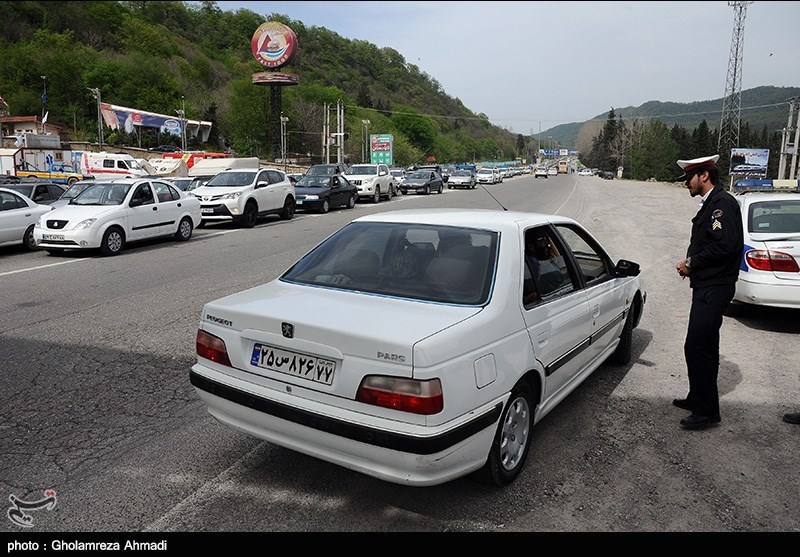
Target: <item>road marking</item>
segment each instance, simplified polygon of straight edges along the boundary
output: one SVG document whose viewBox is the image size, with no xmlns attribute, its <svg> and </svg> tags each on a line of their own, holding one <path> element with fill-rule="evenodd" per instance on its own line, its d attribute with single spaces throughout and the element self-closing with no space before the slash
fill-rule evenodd
<svg viewBox="0 0 800 557">
<path fill-rule="evenodd" d="M 88 260 L 94 258 L 85 258 L 81 259 L 78 259 L 55 263 L 34 267 L 1 273 L 0 272 L 0 277 L 19 273 L 37 270 L 56 266 L 68 264 L 75 263 Z"/>
</svg>

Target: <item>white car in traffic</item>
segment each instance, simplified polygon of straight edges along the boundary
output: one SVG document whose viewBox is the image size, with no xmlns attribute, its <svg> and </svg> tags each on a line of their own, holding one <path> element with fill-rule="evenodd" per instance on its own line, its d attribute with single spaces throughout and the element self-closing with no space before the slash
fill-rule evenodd
<svg viewBox="0 0 800 557">
<path fill-rule="evenodd" d="M 28 197 L 16 191 L 6 188 L 0 187 L 0 246 L 7 246 L 21 244 L 27 249 L 34 249 L 35 245 L 34 236 L 34 226 L 41 216 L 51 211 L 51 207 L 35 203 Z"/>
<path fill-rule="evenodd" d="M 179 190 L 164 181 L 130 177 L 110 180 L 102 180 L 90 185 L 67 204 L 42 215 L 35 226 L 33 236 L 37 247 L 55 253 L 71 250 L 99 249 L 102 255 L 117 255 L 128 242 L 172 235 L 179 241 L 185 241 L 191 238 L 193 229 L 201 222 L 200 203 L 196 198 Z"/>
<path fill-rule="evenodd" d="M 349 182 L 358 187 L 358 198 L 365 198 L 370 200 L 374 203 L 378 203 L 382 197 L 390 200 L 397 191 L 397 184 L 394 176 L 390 171 L 388 165 L 384 164 L 356 164 L 348 168 L 344 173 Z"/>
<path fill-rule="evenodd" d="M 766 184 L 752 188 L 744 180 L 741 186 L 733 186 L 742 212 L 744 240 L 744 247 L 732 310 L 742 309 L 741 304 L 790 308 L 800 309 L 800 188 L 796 185 L 788 191 Z"/>
<path fill-rule="evenodd" d="M 565 217 L 508 211 L 438 209 L 381 212 L 356 219 L 322 242 L 276 280 L 205 304 L 196 337 L 197 359 L 189 378 L 213 417 L 225 424 L 279 445 L 391 482 L 419 486 L 440 484 L 475 471 L 490 484 L 506 485 L 522 471 L 532 440 L 532 428 L 607 359 L 623 365 L 631 361 L 633 332 L 642 314 L 646 297 L 637 264 L 622 259 L 615 265 L 606 251 L 579 223 Z"/>
</svg>

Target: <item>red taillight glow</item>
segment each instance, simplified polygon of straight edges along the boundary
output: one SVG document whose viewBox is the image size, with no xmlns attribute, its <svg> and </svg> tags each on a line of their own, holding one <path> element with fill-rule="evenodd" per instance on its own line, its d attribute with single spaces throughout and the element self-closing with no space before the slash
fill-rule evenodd
<svg viewBox="0 0 800 557">
<path fill-rule="evenodd" d="M 789 254 L 771 250 L 751 250 L 744 255 L 749 266 L 757 270 L 779 272 L 800 272 L 797 261 Z"/>
<path fill-rule="evenodd" d="M 227 353 L 226 346 L 223 340 L 202 330 L 198 330 L 196 337 L 196 351 L 199 356 L 228 367 L 232 367 Z"/>
<path fill-rule="evenodd" d="M 440 379 L 424 381 L 382 376 L 367 376 L 363 380 L 357 394 L 357 400 L 369 404 L 417 414 L 428 415 L 435 414 L 443 410 L 443 397 Z"/>
</svg>

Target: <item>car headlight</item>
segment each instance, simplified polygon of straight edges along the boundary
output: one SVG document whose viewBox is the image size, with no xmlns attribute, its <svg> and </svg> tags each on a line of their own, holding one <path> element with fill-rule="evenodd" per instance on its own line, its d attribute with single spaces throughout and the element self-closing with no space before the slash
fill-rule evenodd
<svg viewBox="0 0 800 557">
<path fill-rule="evenodd" d="M 77 230 L 82 230 L 87 229 L 94 225 L 96 223 L 97 219 L 98 218 L 89 218 L 91 219 L 86 219 L 80 222 L 76 225 L 74 229 Z"/>
<path fill-rule="evenodd" d="M 224 194 L 219 198 L 223 200 L 228 199 L 237 199 L 241 194 L 241 192 L 233 192 L 232 193 Z"/>
<path fill-rule="evenodd" d="M 374 177 L 370 177 L 362 180 L 362 184 L 365 185 L 370 185 L 374 182 L 375 178 Z"/>
<path fill-rule="evenodd" d="M 311 194 L 313 195 L 307 195 L 305 196 L 305 200 L 317 200 L 319 199 L 319 195 Z"/>
</svg>

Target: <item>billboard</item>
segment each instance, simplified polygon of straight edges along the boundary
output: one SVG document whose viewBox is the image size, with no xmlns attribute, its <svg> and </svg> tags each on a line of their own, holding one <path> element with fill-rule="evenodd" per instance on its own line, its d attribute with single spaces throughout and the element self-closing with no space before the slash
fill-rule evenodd
<svg viewBox="0 0 800 557">
<path fill-rule="evenodd" d="M 731 148 L 730 167 L 730 174 L 738 176 L 749 176 L 753 177 L 758 176 L 765 177 L 767 173 L 767 168 L 769 157 L 769 149 Z"/>
<path fill-rule="evenodd" d="M 370 162 L 373 164 L 386 164 L 392 167 L 393 163 L 393 134 L 374 134 L 370 136 Z"/>
</svg>

